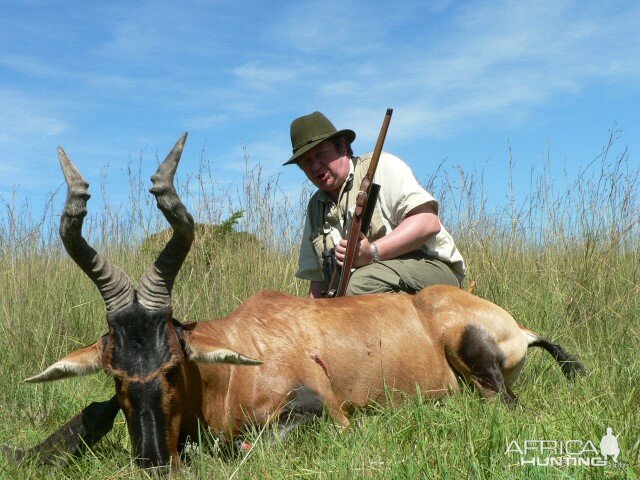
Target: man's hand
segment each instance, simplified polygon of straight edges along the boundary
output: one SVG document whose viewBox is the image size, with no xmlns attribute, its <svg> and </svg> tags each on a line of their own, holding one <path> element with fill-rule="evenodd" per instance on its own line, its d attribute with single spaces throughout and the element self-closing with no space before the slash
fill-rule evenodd
<svg viewBox="0 0 640 480">
<path fill-rule="evenodd" d="M 352 265 L 356 268 L 371 264 L 373 261 L 373 251 L 371 245 L 363 233 L 360 232 L 355 251 L 355 257 Z M 344 261 L 347 244 L 347 239 L 342 239 L 336 247 L 336 259 L 338 264 L 342 266 Z"/>
<path fill-rule="evenodd" d="M 382 260 L 392 259 L 418 249 L 430 238 L 440 232 L 441 226 L 434 205 L 430 203 L 426 203 L 413 208 L 396 228 L 383 237 L 375 241 L 380 256 Z M 360 267 L 371 264 L 373 260 L 373 251 L 371 245 L 364 235 L 360 233 L 355 253 L 353 267 Z M 336 249 L 336 260 L 342 266 L 346 251 L 347 239 L 342 239 Z"/>
</svg>

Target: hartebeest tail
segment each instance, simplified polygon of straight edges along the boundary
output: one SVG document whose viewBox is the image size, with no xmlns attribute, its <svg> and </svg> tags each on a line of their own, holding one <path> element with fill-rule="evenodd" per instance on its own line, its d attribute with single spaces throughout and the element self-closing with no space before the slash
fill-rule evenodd
<svg viewBox="0 0 640 480">
<path fill-rule="evenodd" d="M 577 376 L 586 374 L 586 370 L 582 364 L 573 356 L 566 352 L 561 345 L 552 343 L 541 336 L 521 326 L 520 327 L 526 335 L 528 340 L 528 348 L 535 347 L 539 347 L 549 352 L 559 365 L 565 377 L 571 380 L 575 379 Z"/>
</svg>

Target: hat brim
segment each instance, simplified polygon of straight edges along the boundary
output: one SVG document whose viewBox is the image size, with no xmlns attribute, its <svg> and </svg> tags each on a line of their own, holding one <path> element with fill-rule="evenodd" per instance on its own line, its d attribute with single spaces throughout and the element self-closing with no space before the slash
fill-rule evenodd
<svg viewBox="0 0 640 480">
<path fill-rule="evenodd" d="M 297 163 L 301 156 L 302 156 L 315 147 L 321 143 L 328 140 L 342 136 L 346 137 L 349 143 L 351 143 L 355 140 L 356 136 L 355 131 L 348 129 L 344 129 L 335 132 L 308 144 L 301 147 L 294 153 L 290 159 L 283 164 L 283 166 L 294 163 Z"/>
</svg>

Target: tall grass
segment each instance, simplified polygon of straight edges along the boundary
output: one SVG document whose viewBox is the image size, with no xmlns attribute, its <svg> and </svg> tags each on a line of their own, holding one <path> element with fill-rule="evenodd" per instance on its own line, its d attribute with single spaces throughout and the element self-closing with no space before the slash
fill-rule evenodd
<svg viewBox="0 0 640 480">
<path fill-rule="evenodd" d="M 259 441 L 247 459 L 226 459 L 213 448 L 195 449 L 186 467 L 173 475 L 183 478 L 638 478 L 640 409 L 638 343 L 640 335 L 639 170 L 632 168 L 627 151 L 616 144 L 617 132 L 613 131 L 602 152 L 587 163 L 577 176 L 558 182 L 550 175 L 551 158 L 540 174 L 532 174 L 529 193 L 513 192 L 504 206 L 490 207 L 491 186 L 485 185 L 483 171 L 439 168 L 425 186 L 441 201 L 442 219 L 468 262 L 469 277 L 479 282 L 476 293 L 506 308 L 522 323 L 564 346 L 583 360 L 590 374 L 574 383 L 566 382 L 548 355 L 533 351 L 515 390 L 521 403 L 513 410 L 468 392 L 435 402 L 414 397 L 398 408 L 381 408 L 355 416 L 352 428 L 340 434 L 328 418 L 295 432 L 289 442 L 269 448 Z M 63 252 L 56 235 L 63 192 L 57 192 L 47 203 L 40 218 L 33 219 L 30 205 L 4 198 L 0 218 L 0 441 L 24 446 L 36 444 L 90 401 L 107 399 L 112 393 L 112 381 L 101 375 L 34 386 L 19 382 L 75 348 L 92 342 L 105 331 L 104 305 L 94 286 Z M 309 189 L 305 185 L 294 201 L 283 195 L 276 178 L 265 178 L 260 168 L 247 169 L 240 192 L 216 184 L 215 172 L 202 151 L 198 172 L 181 172 L 181 193 L 199 223 L 220 224 L 242 210 L 234 228 L 254 235 L 204 234 L 198 238 L 173 289 L 176 318 L 193 322 L 226 315 L 254 292 L 268 288 L 305 296 L 308 286 L 294 278 L 299 234 Z M 148 192 L 146 179 L 157 161 L 140 157 L 128 167 L 129 203 L 117 206 L 109 202 L 105 174 L 89 191 L 105 198 L 105 210 L 88 215 L 84 232 L 98 248 L 137 281 L 158 251 L 145 237 L 167 227 Z M 128 452 L 128 435 L 121 415 L 114 430 L 87 455 L 60 469 L 46 469 L 30 463 L 18 467 L 0 459 L 0 474 L 6 478 L 146 478 L 150 474 L 136 469 Z M 505 452 L 510 441 L 533 439 L 600 441 L 609 425 L 619 437 L 621 467 L 521 467 L 517 457 Z M 505 164 L 513 167 L 510 151 Z"/>
</svg>

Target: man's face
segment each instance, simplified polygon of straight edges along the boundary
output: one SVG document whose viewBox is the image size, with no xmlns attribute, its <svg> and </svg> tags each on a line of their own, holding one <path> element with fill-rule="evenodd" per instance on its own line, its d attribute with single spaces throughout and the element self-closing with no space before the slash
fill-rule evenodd
<svg viewBox="0 0 640 480">
<path fill-rule="evenodd" d="M 349 174 L 349 164 L 350 160 L 347 154 L 347 150 L 345 140 L 341 139 L 341 148 L 337 149 L 333 141 L 327 141 L 323 142 L 302 156 L 299 162 L 301 168 L 312 183 L 321 190 L 329 192 L 337 196 L 341 187 L 346 180 Z"/>
</svg>

